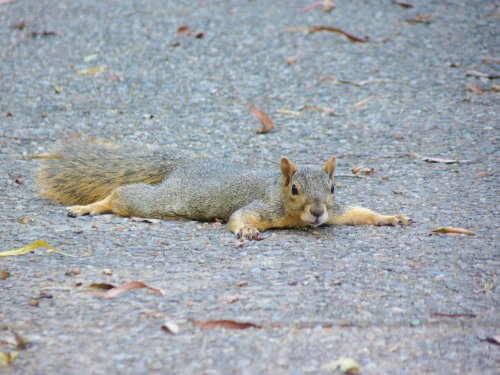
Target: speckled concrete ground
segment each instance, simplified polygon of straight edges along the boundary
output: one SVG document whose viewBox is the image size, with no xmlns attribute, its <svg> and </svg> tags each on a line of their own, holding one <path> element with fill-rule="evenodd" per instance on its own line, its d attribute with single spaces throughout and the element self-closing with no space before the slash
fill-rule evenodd
<svg viewBox="0 0 500 375">
<path fill-rule="evenodd" d="M 0 282 L 0 352 L 14 351 L 10 329 L 32 342 L 4 371 L 14 374 L 182 373 L 187 374 L 314 374 L 328 371 L 322 366 L 343 356 L 358 360 L 363 374 L 496 374 L 500 368 L 500 347 L 482 339 L 500 334 L 498 279 L 499 273 L 498 216 L 498 80 L 466 76 L 468 70 L 499 74 L 499 9 L 494 1 L 409 1 L 416 6 L 407 10 L 390 1 L 336 1 L 337 7 L 329 14 L 319 8 L 301 12 L 309 1 L 130 1 L 108 2 L 88 1 L 0 1 L 0 42 L 1 250 L 18 248 L 41 238 L 77 258 L 38 252 L 22 256 L 0 258 L 0 270 L 7 269 L 11 276 Z M 67 219 L 64 207 L 39 199 L 32 175 L 36 163 L 23 157 L 47 151 L 53 141 L 77 132 L 124 142 L 140 142 L 186 148 L 273 169 L 282 154 L 299 163 L 323 163 L 332 153 L 339 157 L 338 175 L 350 174 L 350 168 L 363 164 L 375 169 L 375 175 L 362 179 L 338 177 L 337 199 L 389 213 L 406 213 L 415 220 L 410 227 L 331 227 L 318 230 L 277 230 L 268 232 L 264 241 L 247 243 L 241 248 L 225 226 L 193 222 L 143 222 L 109 216 Z M 165 291 L 165 297 L 137 290 L 108 301 L 86 293 L 91 282 L 118 283 L 139 279 Z M 258 124 L 247 109 L 249 99 L 270 114 L 278 126 L 274 134 L 255 135 Z M 262 327 L 243 330 L 202 329 L 191 322 L 222 318 L 258 324 Z M 369 36 L 370 43 L 353 43 L 341 35 L 327 32 L 304 34 L 299 30 L 318 25 L 334 26 L 361 37 Z M 443 226 L 463 227 L 477 232 L 477 236 L 429 236 L 430 230 Z M 472 160 L 465 164 L 430 164 L 407 156 L 411 150 L 425 156 Z M 175 336 L 160 329 L 165 321 L 177 322 L 181 331 Z M 323 78 L 334 75 L 343 80 L 373 82 L 360 87 Z M 405 19 L 431 14 L 430 24 L 401 22 Z M 306 105 L 333 109 L 338 116 L 302 109 Z M 101 74 L 81 75 L 80 70 L 105 66 Z M 192 35 L 176 34 L 181 25 L 188 25 Z"/>
</svg>

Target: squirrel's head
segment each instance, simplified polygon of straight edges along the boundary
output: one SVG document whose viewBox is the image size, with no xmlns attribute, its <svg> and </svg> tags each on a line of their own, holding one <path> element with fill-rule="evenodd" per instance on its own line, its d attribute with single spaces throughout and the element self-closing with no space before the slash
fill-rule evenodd
<svg viewBox="0 0 500 375">
<path fill-rule="evenodd" d="M 316 226 L 323 224 L 328 220 L 328 210 L 333 206 L 334 184 L 333 177 L 336 166 L 336 157 L 332 156 L 324 165 L 322 169 L 318 168 L 304 167 L 298 170 L 295 166 L 292 161 L 285 157 L 281 159 L 281 174 L 282 172 L 286 208 L 289 213 L 299 215 L 304 224 Z"/>
</svg>

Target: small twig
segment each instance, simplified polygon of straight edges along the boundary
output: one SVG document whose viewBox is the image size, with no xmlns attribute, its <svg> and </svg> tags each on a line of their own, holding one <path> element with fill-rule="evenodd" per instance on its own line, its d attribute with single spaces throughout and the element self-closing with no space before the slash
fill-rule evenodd
<svg viewBox="0 0 500 375">
<path fill-rule="evenodd" d="M 363 179 L 367 178 L 365 176 L 357 175 L 352 175 L 344 174 L 338 175 L 339 174 L 335 175 L 335 177 L 348 178 L 354 178 Z"/>
</svg>

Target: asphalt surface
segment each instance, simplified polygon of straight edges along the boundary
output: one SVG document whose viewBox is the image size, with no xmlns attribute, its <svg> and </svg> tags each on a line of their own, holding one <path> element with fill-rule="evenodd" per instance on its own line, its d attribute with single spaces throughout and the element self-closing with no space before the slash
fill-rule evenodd
<svg viewBox="0 0 500 375">
<path fill-rule="evenodd" d="M 0 1 L 0 199 L 2 251 L 18 248 L 41 239 L 76 258 L 39 250 L 30 254 L 0 258 L 0 268 L 11 275 L 0 283 L 0 353 L 19 352 L 18 357 L 0 371 L 13 374 L 145 374 L 307 374 L 330 373 L 329 363 L 345 356 L 358 361 L 362 374 L 499 374 L 500 348 L 491 338 L 500 335 L 498 155 L 499 101 L 498 80 L 466 74 L 471 70 L 491 74 L 500 72 L 500 10 L 496 1 L 408 1 L 416 7 L 407 9 L 389 1 L 336 1 L 336 8 L 328 14 L 319 7 L 303 12 L 309 1 L 79 1 Z M 240 243 L 220 224 L 179 221 L 144 222 L 111 216 L 68 218 L 64 207 L 39 199 L 32 175 L 37 163 L 26 156 L 47 152 L 54 141 L 78 133 L 121 142 L 140 142 L 189 149 L 272 169 L 283 154 L 297 163 L 323 163 L 332 155 L 338 155 L 337 201 L 361 204 L 383 213 L 405 213 L 415 220 L 409 227 L 330 227 L 317 230 L 275 230 L 264 233 L 264 241 Z M 127 281 L 143 281 L 164 291 L 163 297 L 140 288 L 109 300 L 88 293 L 90 283 L 120 284 Z M 248 100 L 265 110 L 276 122 L 275 132 L 257 136 L 258 121 L 248 111 Z M 221 319 L 254 323 L 260 327 L 241 330 L 199 327 L 196 322 Z M 356 44 L 337 32 L 303 33 L 317 25 L 336 27 L 370 42 Z M 476 231 L 476 236 L 429 234 L 443 225 Z M 458 164 L 429 163 L 409 156 L 410 150 L 425 156 L 470 161 Z M 374 169 L 374 174 L 361 178 L 342 177 L 361 164 Z M 12 331 L 29 341 L 27 348 L 17 348 Z M 161 329 L 165 322 L 179 326 L 177 335 Z M 419 23 L 404 22 L 421 15 Z M 176 31 L 187 24 L 188 34 Z"/>
</svg>

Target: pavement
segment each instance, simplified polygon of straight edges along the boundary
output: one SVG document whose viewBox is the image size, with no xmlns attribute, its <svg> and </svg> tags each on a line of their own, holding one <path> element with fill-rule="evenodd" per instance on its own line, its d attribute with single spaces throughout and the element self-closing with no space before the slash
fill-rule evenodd
<svg viewBox="0 0 500 375">
<path fill-rule="evenodd" d="M 345 357 L 357 361 L 361 374 L 498 374 L 500 370 L 499 218 L 498 137 L 499 120 L 500 12 L 497 1 L 408 1 L 414 8 L 405 8 L 390 0 L 374 2 L 337 0 L 330 14 L 306 1 L 106 1 L 4 0 L 0 2 L 0 173 L 1 251 L 17 249 L 40 239 L 70 256 L 40 248 L 28 254 L 0 258 L 0 322 L 0 335 L 0 371 L 10 374 L 314 374 L 341 373 L 334 362 Z M 283 154 L 298 164 L 323 164 L 332 154 L 338 157 L 336 198 L 339 202 L 363 205 L 383 213 L 405 213 L 414 219 L 409 227 L 330 227 L 302 230 L 272 230 L 263 234 L 264 240 L 240 243 L 222 224 L 187 221 L 145 221 L 111 216 L 67 218 L 65 207 L 40 199 L 32 176 L 38 162 L 28 157 L 47 152 L 54 141 L 80 133 L 119 142 L 138 142 L 191 150 L 274 169 Z M 139 280 L 164 291 L 163 295 L 142 288 L 108 299 L 95 296 L 91 283 L 119 284 Z M 247 108 L 249 100 L 270 115 L 277 127 L 271 134 L 255 134 L 259 124 Z M 475 236 L 430 233 L 438 227 L 456 227 L 475 231 Z M 336 27 L 366 42 L 355 42 L 338 32 L 306 32 L 316 26 Z M 409 155 L 413 151 L 422 157 L 467 161 L 458 163 L 432 163 Z M 360 166 L 373 167 L 374 173 L 355 178 L 350 169 Z"/>
</svg>

